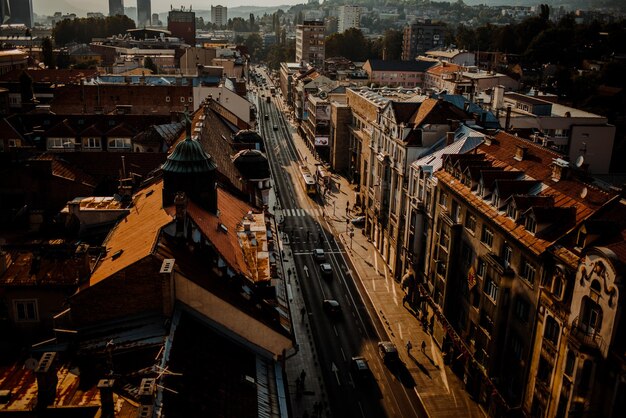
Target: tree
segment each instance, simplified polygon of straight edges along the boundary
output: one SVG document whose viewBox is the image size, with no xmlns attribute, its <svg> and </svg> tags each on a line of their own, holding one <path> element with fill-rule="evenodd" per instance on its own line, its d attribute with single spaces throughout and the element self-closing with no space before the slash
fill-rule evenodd
<svg viewBox="0 0 626 418">
<path fill-rule="evenodd" d="M 45 37 L 42 42 L 42 54 L 44 65 L 48 68 L 55 68 L 55 59 L 53 49 L 52 41 L 49 37 Z"/>
<path fill-rule="evenodd" d="M 33 86 L 33 81 L 31 76 L 27 72 L 23 70 L 19 76 L 20 88 L 21 101 L 22 105 L 27 104 L 33 104 L 35 100 Z"/>
<path fill-rule="evenodd" d="M 254 59 L 258 59 L 260 53 L 263 46 L 263 40 L 258 33 L 254 33 L 245 38 L 244 44 L 248 50 L 249 54 Z"/>
<path fill-rule="evenodd" d="M 382 41 L 383 54 L 382 58 L 386 60 L 398 60 L 401 58 L 402 52 L 403 32 L 400 30 L 389 29 L 385 31 Z"/>
</svg>

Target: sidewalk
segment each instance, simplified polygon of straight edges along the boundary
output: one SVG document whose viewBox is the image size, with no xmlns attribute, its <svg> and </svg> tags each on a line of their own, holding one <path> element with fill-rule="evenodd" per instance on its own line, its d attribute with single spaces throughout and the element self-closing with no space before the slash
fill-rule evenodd
<svg viewBox="0 0 626 418">
<path fill-rule="evenodd" d="M 421 399 L 428 414 L 431 418 L 485 417 L 486 415 L 478 403 L 474 401 L 464 389 L 464 383 L 449 367 L 444 365 L 441 351 L 430 335 L 424 330 L 416 312 L 409 306 L 403 303 L 404 292 L 399 284 L 391 276 L 383 259 L 359 228 L 354 227 L 354 234 L 351 238 L 347 232 L 347 219 L 352 217 L 346 213 L 346 206 L 352 207 L 355 197 L 354 190 L 347 180 L 337 174 L 333 174 L 331 191 L 326 200 L 326 214 L 332 213 L 335 205 L 335 216 L 327 216 L 336 236 L 342 241 L 346 254 L 350 258 L 355 269 L 356 276 L 361 282 L 387 331 L 389 338 L 399 349 L 402 358 L 416 383 L 416 391 Z M 318 162 L 298 134 L 292 132 L 294 143 L 302 157 L 307 157 L 308 165 Z M 405 348 L 408 340 L 413 347 L 409 354 Z M 427 344 L 422 352 L 422 342 Z"/>
</svg>

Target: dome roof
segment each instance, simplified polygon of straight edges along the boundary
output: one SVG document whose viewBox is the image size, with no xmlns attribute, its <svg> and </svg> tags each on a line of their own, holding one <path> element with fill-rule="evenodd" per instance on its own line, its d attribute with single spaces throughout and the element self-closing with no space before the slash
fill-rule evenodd
<svg viewBox="0 0 626 418">
<path fill-rule="evenodd" d="M 270 178 L 270 173 L 269 162 L 265 154 L 258 150 L 250 149 L 246 149 L 238 152 L 233 158 L 233 162 L 244 178 L 249 179 Z"/>
<path fill-rule="evenodd" d="M 162 167 L 162 171 L 174 173 L 204 173 L 212 171 L 217 167 L 211 156 L 206 153 L 199 142 L 188 137 L 183 141 L 179 142 L 172 153 L 168 157 Z"/>
<path fill-rule="evenodd" d="M 241 130 L 236 133 L 233 138 L 233 141 L 239 143 L 262 143 L 263 141 L 260 135 L 255 130 L 247 129 L 245 130 Z"/>
</svg>

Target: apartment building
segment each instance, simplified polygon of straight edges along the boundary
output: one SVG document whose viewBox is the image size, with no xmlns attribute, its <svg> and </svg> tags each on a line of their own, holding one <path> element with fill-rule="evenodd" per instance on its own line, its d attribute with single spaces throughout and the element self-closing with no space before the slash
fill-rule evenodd
<svg viewBox="0 0 626 418">
<path fill-rule="evenodd" d="M 625 241 L 626 227 L 624 215 L 626 211 L 626 201 L 621 197 L 616 197 L 561 239 L 551 252 L 551 269 L 542 282 L 535 335 L 529 367 L 537 373 L 530 374 L 525 391 L 524 410 L 537 417 L 596 416 L 617 417 L 624 412 L 626 392 L 625 360 L 623 354 L 623 344 L 618 336 L 624 333 L 622 303 L 623 285 L 619 279 L 623 276 L 626 263 Z"/>
<path fill-rule="evenodd" d="M 227 7 L 225 6 L 218 5 L 216 6 L 211 6 L 211 23 L 219 27 L 223 27 L 227 26 L 228 22 Z"/>
<path fill-rule="evenodd" d="M 550 102 L 542 99 L 538 96 L 532 96 L 511 92 L 505 92 L 503 88 L 497 86 L 493 91 L 492 111 L 498 115 L 505 129 L 512 131 L 538 144 L 562 154 L 563 158 L 586 169 L 593 174 L 605 174 L 610 171 L 616 131 L 616 127 L 608 123 L 608 118 L 568 106 Z"/>
<path fill-rule="evenodd" d="M 444 322 L 436 321 L 434 336 L 455 361 L 453 368 L 462 370 L 470 393 L 490 408 L 510 408 L 522 403 L 526 382 L 536 371 L 530 364 L 533 340 L 541 314 L 539 300 L 545 278 L 551 275 L 553 267 L 547 256 L 563 235 L 592 215 L 615 195 L 585 183 L 577 170 L 556 153 L 510 134 L 500 132 L 494 136 L 487 136 L 474 154 L 448 155 L 443 162 L 443 169 L 435 174 L 438 180 L 434 200 L 433 235 L 425 254 L 426 290 L 431 297 L 434 308 L 443 314 L 461 341 L 453 345 Z"/>
<path fill-rule="evenodd" d="M 406 26 L 403 31 L 402 60 L 408 61 L 416 59 L 419 55 L 444 45 L 445 28 L 444 24 L 434 23 L 428 18 L 423 21 L 416 21 Z"/>
<path fill-rule="evenodd" d="M 362 66 L 368 76 L 368 82 L 378 86 L 399 87 L 403 87 L 411 89 L 417 87 L 422 87 L 424 74 L 430 68 L 436 64 L 436 62 L 430 61 L 401 61 L 397 60 L 391 61 L 387 61 L 375 59 L 370 59 Z"/>
<path fill-rule="evenodd" d="M 338 32 L 341 33 L 351 28 L 360 29 L 360 21 L 362 8 L 360 6 L 352 5 L 343 5 L 338 8 Z"/>
<path fill-rule="evenodd" d="M 304 21 L 303 24 L 297 25 L 296 30 L 296 52 L 295 61 L 299 63 L 303 61 L 317 68 L 322 68 L 325 57 L 325 27 L 323 21 Z"/>
</svg>

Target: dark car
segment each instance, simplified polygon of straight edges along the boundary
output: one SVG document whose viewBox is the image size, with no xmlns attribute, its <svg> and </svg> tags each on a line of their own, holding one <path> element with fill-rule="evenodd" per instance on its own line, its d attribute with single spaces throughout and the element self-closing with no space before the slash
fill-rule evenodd
<svg viewBox="0 0 626 418">
<path fill-rule="evenodd" d="M 339 315 L 341 312 L 341 307 L 338 301 L 331 299 L 327 299 L 323 301 L 323 307 L 327 314 L 334 316 Z"/>
<path fill-rule="evenodd" d="M 273 128 L 274 131 L 277 131 L 278 130 L 278 126 L 276 125 L 274 125 Z"/>
<path fill-rule="evenodd" d="M 332 266 L 328 263 L 323 263 L 321 264 L 320 265 L 321 274 L 327 277 L 331 277 L 332 275 Z"/>
<path fill-rule="evenodd" d="M 397 347 L 396 348 L 395 344 L 389 341 L 379 341 L 378 346 L 379 354 L 383 360 L 383 362 L 389 365 L 398 362 L 399 358 Z"/>
<path fill-rule="evenodd" d="M 358 216 L 351 219 L 351 223 L 356 226 L 363 226 L 365 223 L 365 216 Z"/>
<path fill-rule="evenodd" d="M 320 248 L 317 248 L 313 251 L 315 259 L 319 260 L 323 260 L 325 259 L 325 255 L 324 250 Z"/>
<path fill-rule="evenodd" d="M 351 369 L 355 380 L 362 381 L 369 379 L 371 375 L 371 372 L 367 361 L 368 360 L 361 356 L 355 356 L 357 357 L 352 357 L 351 362 Z"/>
</svg>

